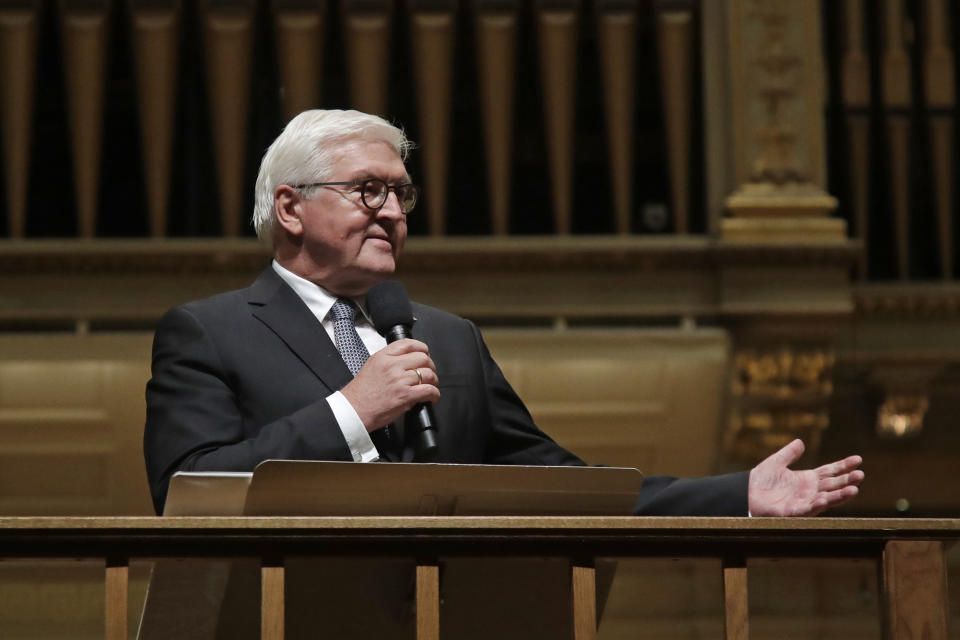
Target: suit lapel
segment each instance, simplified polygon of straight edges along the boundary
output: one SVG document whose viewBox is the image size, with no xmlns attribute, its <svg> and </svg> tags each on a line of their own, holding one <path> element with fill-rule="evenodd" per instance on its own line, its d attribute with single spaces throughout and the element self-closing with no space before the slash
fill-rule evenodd
<svg viewBox="0 0 960 640">
<path fill-rule="evenodd" d="M 353 379 L 340 354 L 322 326 L 299 297 L 274 271 L 272 267 L 267 267 L 251 287 L 248 301 L 253 315 L 271 329 L 290 349 L 332 392 L 340 389 Z"/>
<path fill-rule="evenodd" d="M 248 303 L 254 316 L 272 330 L 290 349 L 332 392 L 340 389 L 351 381 L 353 377 L 336 347 L 314 315 L 292 289 L 268 266 L 249 289 Z M 384 457 L 394 462 L 414 460 L 413 444 L 406 443 L 407 430 L 405 423 L 405 417 L 401 417 L 392 424 L 393 436 L 399 442 L 378 444 L 378 449 Z"/>
</svg>

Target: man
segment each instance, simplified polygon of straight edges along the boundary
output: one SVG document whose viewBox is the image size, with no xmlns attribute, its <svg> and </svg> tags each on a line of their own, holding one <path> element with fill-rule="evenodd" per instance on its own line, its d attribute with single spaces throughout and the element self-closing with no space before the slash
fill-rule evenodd
<svg viewBox="0 0 960 640">
<path fill-rule="evenodd" d="M 378 117 L 351 111 L 307 111 L 293 119 L 265 154 L 257 181 L 254 223 L 260 238 L 273 244 L 274 260 L 250 287 L 172 309 L 160 322 L 154 343 L 153 376 L 148 384 L 145 458 L 156 510 L 161 513 L 170 476 L 178 470 L 251 470 L 266 458 L 359 461 L 414 459 L 400 418 L 417 403 L 432 403 L 439 431 L 438 462 L 577 466 L 585 463 L 540 432 L 490 356 L 479 331 L 470 321 L 415 303 L 415 337 L 387 344 L 365 318 L 365 297 L 370 288 L 393 275 L 407 235 L 406 215 L 415 206 L 419 190 L 412 185 L 403 163 L 410 144 L 401 131 Z M 863 475 L 857 455 L 807 472 L 787 469 L 803 452 L 802 442 L 794 441 L 749 472 L 701 479 L 647 478 L 637 504 L 637 513 L 707 515 L 812 515 L 854 497 Z"/>
</svg>

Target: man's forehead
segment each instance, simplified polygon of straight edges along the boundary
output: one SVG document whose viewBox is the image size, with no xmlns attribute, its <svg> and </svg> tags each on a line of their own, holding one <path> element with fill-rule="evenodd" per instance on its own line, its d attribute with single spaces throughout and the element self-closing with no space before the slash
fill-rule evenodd
<svg viewBox="0 0 960 640">
<path fill-rule="evenodd" d="M 400 155 L 390 143 L 380 140 L 374 140 L 352 139 L 340 144 L 333 153 L 333 163 L 334 171 L 339 174 L 348 174 L 341 177 L 351 180 L 359 180 L 368 178 L 401 177 L 407 177 L 406 168 Z"/>
<path fill-rule="evenodd" d="M 359 174 L 365 171 L 370 173 L 370 177 L 376 177 L 384 171 L 400 172 L 407 172 L 400 155 L 391 143 L 380 140 L 372 140 L 352 139 L 337 145 L 332 155 L 333 165 L 336 171 L 342 171 Z"/>
<path fill-rule="evenodd" d="M 392 144 L 384 140 L 376 139 L 348 138 L 335 145 L 332 155 L 337 163 L 348 163 L 352 160 L 371 159 L 382 161 L 396 161 L 403 165 L 403 161 L 399 153 Z"/>
</svg>

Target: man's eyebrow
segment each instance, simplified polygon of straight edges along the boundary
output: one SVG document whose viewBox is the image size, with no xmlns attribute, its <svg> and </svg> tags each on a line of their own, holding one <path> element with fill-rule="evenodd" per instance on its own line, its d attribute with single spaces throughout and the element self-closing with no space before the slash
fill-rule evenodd
<svg viewBox="0 0 960 640">
<path fill-rule="evenodd" d="M 370 179 L 376 179 L 381 180 L 390 184 L 400 184 L 411 183 L 412 181 L 409 175 L 405 174 L 398 182 L 394 183 L 387 180 L 382 176 L 368 171 L 362 171 L 352 175 L 354 176 L 349 180 L 358 182 Z"/>
</svg>

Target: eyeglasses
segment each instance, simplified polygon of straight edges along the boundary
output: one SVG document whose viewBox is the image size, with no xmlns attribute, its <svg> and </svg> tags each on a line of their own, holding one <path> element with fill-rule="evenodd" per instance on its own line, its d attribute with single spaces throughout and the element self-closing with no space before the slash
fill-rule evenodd
<svg viewBox="0 0 960 640">
<path fill-rule="evenodd" d="M 395 192 L 403 215 L 413 210 L 419 196 L 420 188 L 412 183 L 406 183 L 394 185 L 389 185 L 382 180 L 375 178 L 358 181 L 328 182 L 293 185 L 297 189 L 304 189 L 312 187 L 343 186 L 356 186 L 360 194 L 362 203 L 370 210 L 379 211 L 385 204 L 391 190 Z"/>
</svg>

